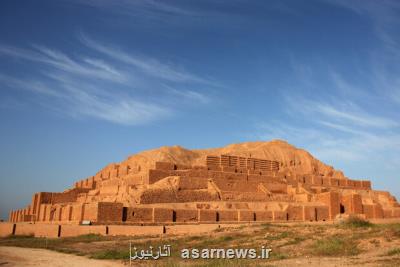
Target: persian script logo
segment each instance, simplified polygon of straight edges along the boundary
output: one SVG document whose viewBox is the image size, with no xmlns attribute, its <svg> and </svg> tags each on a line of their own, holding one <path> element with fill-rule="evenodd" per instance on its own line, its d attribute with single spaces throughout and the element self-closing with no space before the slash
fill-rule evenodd
<svg viewBox="0 0 400 267">
<path fill-rule="evenodd" d="M 132 260 L 146 260 L 151 259 L 156 260 L 160 258 L 161 257 L 170 257 L 171 255 L 171 247 L 172 246 L 168 245 L 159 246 L 157 250 L 153 250 L 153 249 L 152 245 L 151 247 L 150 245 L 148 250 L 141 249 L 143 250 L 139 250 L 135 247 L 132 248 L 132 244 L 130 241 L 130 264 Z"/>
</svg>

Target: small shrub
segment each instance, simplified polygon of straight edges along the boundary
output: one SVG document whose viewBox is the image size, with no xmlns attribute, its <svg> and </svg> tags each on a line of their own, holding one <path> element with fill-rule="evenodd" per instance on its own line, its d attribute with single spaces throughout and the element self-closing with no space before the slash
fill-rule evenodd
<svg viewBox="0 0 400 267">
<path fill-rule="evenodd" d="M 351 216 L 346 220 L 344 221 L 344 225 L 350 227 L 371 227 L 375 225 L 373 224 L 367 220 L 364 219 L 357 216 Z"/>
</svg>

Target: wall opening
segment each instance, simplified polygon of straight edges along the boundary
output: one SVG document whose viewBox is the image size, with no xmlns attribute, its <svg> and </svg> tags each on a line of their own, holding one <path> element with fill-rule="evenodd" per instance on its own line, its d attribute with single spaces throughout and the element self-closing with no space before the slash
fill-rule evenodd
<svg viewBox="0 0 400 267">
<path fill-rule="evenodd" d="M 127 207 L 123 207 L 122 214 L 122 221 L 124 221 L 124 223 L 127 219 L 128 209 Z M 132 216 L 134 216 L 134 212 L 133 211 Z"/>
<path fill-rule="evenodd" d="M 340 214 L 344 214 L 345 213 L 345 209 L 344 205 L 340 204 Z"/>
</svg>

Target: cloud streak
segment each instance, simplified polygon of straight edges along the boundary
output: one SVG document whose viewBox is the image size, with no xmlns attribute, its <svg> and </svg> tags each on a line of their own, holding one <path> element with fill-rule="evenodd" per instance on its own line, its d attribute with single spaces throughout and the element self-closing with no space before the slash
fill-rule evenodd
<svg viewBox="0 0 400 267">
<path fill-rule="evenodd" d="M 71 56 L 62 52 L 40 45 L 32 45 L 30 49 L 23 49 L 0 44 L 0 57 L 18 59 L 21 63 L 30 62 L 29 66 L 32 71 L 24 77 L 17 78 L 7 74 L 0 74 L 0 84 L 9 89 L 25 90 L 48 99 L 44 105 L 59 112 L 65 113 L 76 118 L 93 118 L 123 125 L 134 125 L 143 124 L 167 118 L 175 115 L 177 102 L 184 108 L 190 106 L 208 104 L 210 99 L 202 93 L 192 89 L 182 89 L 181 84 L 187 87 L 194 87 L 199 84 L 203 86 L 213 84 L 205 79 L 169 64 L 164 63 L 154 58 L 134 55 L 125 51 L 101 44 L 82 34 L 78 38 L 82 45 L 82 50 L 89 49 L 92 56 Z M 165 91 L 165 84 L 169 83 L 168 87 Z M 153 93 L 146 91 L 150 87 Z"/>
</svg>

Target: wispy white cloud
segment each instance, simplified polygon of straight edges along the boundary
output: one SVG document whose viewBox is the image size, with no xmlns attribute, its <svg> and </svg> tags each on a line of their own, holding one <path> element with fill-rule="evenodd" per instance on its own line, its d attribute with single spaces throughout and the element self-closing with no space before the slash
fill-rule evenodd
<svg viewBox="0 0 400 267">
<path fill-rule="evenodd" d="M 154 58 L 134 55 L 122 50 L 100 44 L 82 34 L 80 40 L 84 45 L 80 51 L 90 50 L 90 56 L 82 55 L 71 55 L 40 45 L 32 45 L 30 49 L 0 45 L 0 57 L 21 59 L 20 63 L 31 62 L 24 67 L 32 70 L 25 75 L 17 78 L 12 75 L 0 74 L 0 82 L 5 88 L 22 89 L 49 99 L 41 104 L 59 112 L 66 113 L 77 118 L 84 117 L 94 118 L 125 125 L 136 125 L 166 118 L 173 115 L 178 105 L 182 108 L 209 103 L 210 99 L 206 96 L 205 91 L 189 90 L 182 87 L 195 87 L 200 84 L 204 87 L 210 86 L 207 80 L 171 64 L 166 64 Z"/>
<path fill-rule="evenodd" d="M 121 82 L 126 81 L 126 77 L 122 73 L 115 70 L 111 71 L 110 72 L 110 68 L 105 68 L 104 63 L 100 68 L 98 64 L 97 65 L 93 64 L 94 60 L 90 63 L 91 62 L 79 62 L 70 58 L 66 55 L 62 53 L 42 46 L 34 45 L 33 49 L 29 50 L 6 46 L 0 44 L 0 54 L 7 56 L 10 56 L 21 59 L 49 65 L 63 71 L 74 74 L 85 76 L 90 76 L 95 78 L 109 80 L 115 82 Z"/>
<path fill-rule="evenodd" d="M 83 5 L 90 6 L 96 8 L 105 8 L 110 9 L 117 13 L 129 15 L 134 16 L 142 16 L 147 17 L 153 19 L 159 19 L 161 15 L 168 16 L 184 16 L 195 17 L 203 15 L 192 8 L 179 6 L 174 4 L 170 2 L 153 0 L 143 0 L 139 1 L 121 0 L 107 1 L 109 0 L 76 0 L 75 2 Z"/>
<path fill-rule="evenodd" d="M 179 70 L 175 67 L 161 62 L 154 58 L 148 57 L 129 54 L 117 48 L 111 46 L 107 46 L 96 41 L 81 33 L 80 39 L 84 44 L 90 48 L 102 53 L 110 57 L 115 60 L 128 64 L 134 67 L 151 76 L 170 81 L 177 82 L 191 82 L 204 83 L 209 84 L 211 82 L 197 76 L 193 74 L 189 73 L 184 70 Z"/>
</svg>

